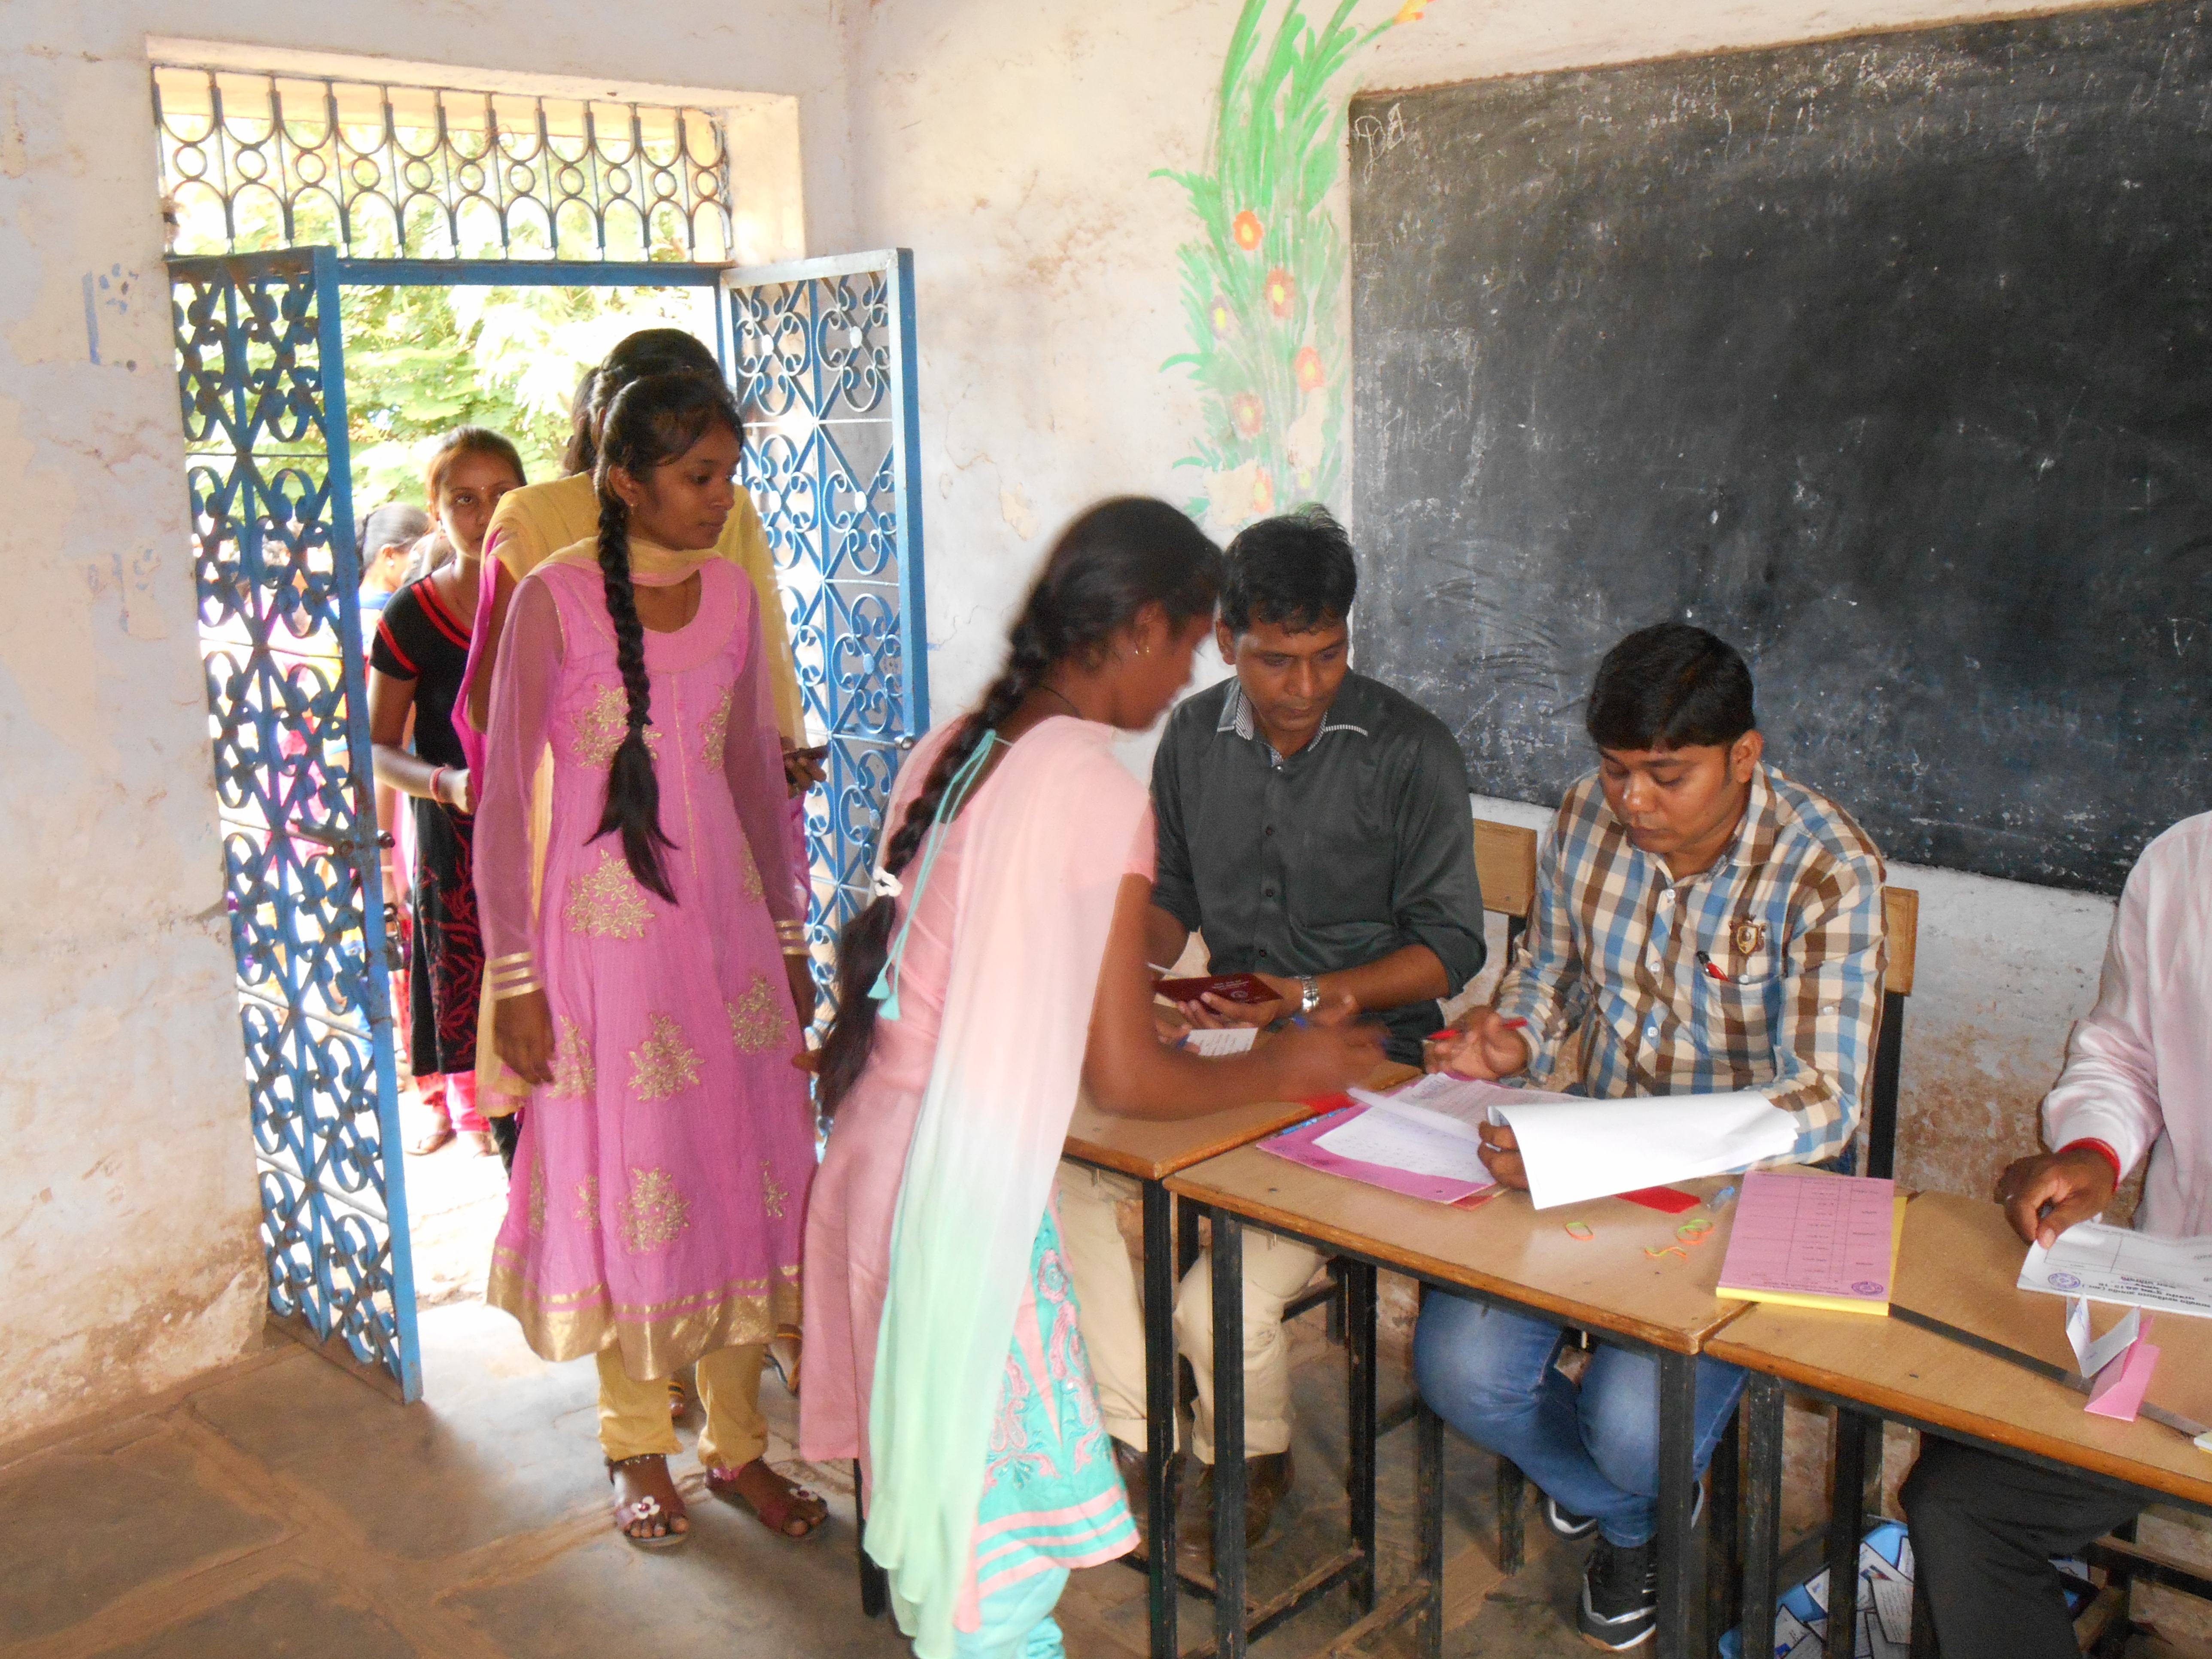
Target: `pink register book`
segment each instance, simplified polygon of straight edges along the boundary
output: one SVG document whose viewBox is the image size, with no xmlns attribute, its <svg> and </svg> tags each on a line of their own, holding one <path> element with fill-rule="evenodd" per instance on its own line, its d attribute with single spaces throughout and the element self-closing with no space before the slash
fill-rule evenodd
<svg viewBox="0 0 2212 1659">
<path fill-rule="evenodd" d="M 1493 1182 L 1477 1183 L 1419 1174 L 1338 1156 L 1316 1145 L 1316 1141 L 1356 1113 L 1368 1109 L 1342 1095 L 1311 1103 L 1317 1106 L 1335 1106 L 1335 1109 L 1258 1143 L 1262 1150 L 1300 1164 L 1411 1196 L 1448 1204 L 1480 1201 L 1499 1190 Z"/>
</svg>

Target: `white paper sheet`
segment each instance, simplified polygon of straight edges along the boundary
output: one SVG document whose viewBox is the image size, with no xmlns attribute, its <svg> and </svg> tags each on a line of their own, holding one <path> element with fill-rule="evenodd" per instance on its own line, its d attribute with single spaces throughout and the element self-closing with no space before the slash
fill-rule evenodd
<svg viewBox="0 0 2212 1659">
<path fill-rule="evenodd" d="M 1252 1048 L 1257 1035 L 1257 1029 L 1253 1027 L 1228 1027 L 1217 1029 L 1194 1028 L 1186 1033 L 1182 1044 L 1188 1051 L 1206 1057 L 1224 1057 L 1248 1052 Z"/>
<path fill-rule="evenodd" d="M 1540 1209 L 1702 1176 L 1740 1171 L 1764 1161 L 1786 1157 L 1797 1143 L 1796 1121 L 1754 1092 L 1716 1095 L 1651 1097 L 1611 1100 L 1519 1101 L 1491 1106 L 1490 1120 L 1512 1127 L 1528 1175 L 1533 1205 Z"/>
<path fill-rule="evenodd" d="M 1870 1584 L 1873 1602 L 1885 1635 L 1893 1645 L 1910 1647 L 1913 1587 L 1908 1583 L 1891 1578 L 1878 1578 Z"/>
<path fill-rule="evenodd" d="M 2187 1238 L 2158 1237 L 2093 1221 L 2069 1227 L 2047 1251 L 2039 1244 L 2028 1248 L 2016 1287 L 2201 1317 L 2212 1317 L 2212 1236 Z"/>
<path fill-rule="evenodd" d="M 2080 1376 L 2094 1380 L 2103 1369 L 2134 1342 L 2141 1333 L 2142 1308 L 2133 1308 L 2102 1337 L 2092 1340 L 2088 1298 L 2076 1297 L 2069 1299 L 2066 1332 L 2076 1358 Z"/>
<path fill-rule="evenodd" d="M 1409 1105 L 1442 1115 L 1476 1128 L 1489 1120 L 1490 1109 L 1494 1105 L 1535 1102 L 1565 1102 L 1574 1098 L 1562 1094 L 1509 1087 L 1492 1082 L 1460 1078 L 1436 1072 L 1387 1093 L 1354 1088 L 1348 1091 L 1352 1097 L 1366 1104 Z"/>
<path fill-rule="evenodd" d="M 1337 1156 L 1417 1174 L 1484 1184 L 1492 1179 L 1479 1157 L 1480 1139 L 1475 1129 L 1452 1117 L 1380 1097 L 1370 1097 L 1363 1113 L 1315 1139 L 1315 1145 Z"/>
</svg>

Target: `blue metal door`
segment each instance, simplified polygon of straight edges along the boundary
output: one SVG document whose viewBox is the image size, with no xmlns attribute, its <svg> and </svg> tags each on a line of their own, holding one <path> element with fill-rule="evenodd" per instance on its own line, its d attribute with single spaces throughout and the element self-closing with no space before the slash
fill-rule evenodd
<svg viewBox="0 0 2212 1659">
<path fill-rule="evenodd" d="M 806 827 L 812 875 L 810 938 L 826 1008 L 835 968 L 830 948 L 843 922 L 869 901 L 870 872 L 888 793 L 902 758 L 928 725 L 912 254 L 902 249 L 726 272 L 732 369 L 745 410 L 747 445 L 743 475 L 773 545 L 811 737 L 830 746 L 828 785 L 808 796 Z"/>
<path fill-rule="evenodd" d="M 352 520 L 335 257 L 329 248 L 170 261 L 204 662 L 272 1312 L 313 1343 L 389 1377 L 409 1401 L 422 1391 L 404 1194 L 386 1155 L 400 1140 L 357 591 L 361 578 Z"/>
</svg>

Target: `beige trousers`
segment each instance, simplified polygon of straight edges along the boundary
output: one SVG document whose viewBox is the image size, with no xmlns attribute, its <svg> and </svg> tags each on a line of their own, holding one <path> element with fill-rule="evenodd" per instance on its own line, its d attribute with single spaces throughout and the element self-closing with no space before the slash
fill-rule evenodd
<svg viewBox="0 0 2212 1659">
<path fill-rule="evenodd" d="M 1060 1228 L 1105 1425 L 1114 1437 L 1141 1449 L 1146 1440 L 1143 1325 L 1140 1288 L 1114 1210 L 1118 1201 L 1139 1198 L 1139 1185 L 1132 1178 L 1063 1161 L 1060 1170 Z M 1246 1390 L 1246 1449 L 1251 1456 L 1288 1450 L 1291 1431 L 1288 1351 L 1282 1327 L 1283 1308 L 1310 1282 L 1323 1258 L 1309 1247 L 1255 1230 L 1244 1233 L 1243 1345 Z M 1209 1255 L 1203 1251 L 1177 1294 L 1174 1322 L 1179 1350 L 1192 1364 L 1198 1390 L 1192 1449 L 1202 1463 L 1213 1462 L 1212 1307 Z"/>
<path fill-rule="evenodd" d="M 696 1364 L 696 1387 L 707 1422 L 696 1443 L 700 1462 L 708 1468 L 736 1468 L 763 1455 L 768 1445 L 767 1424 L 758 1407 L 759 1382 L 768 1349 L 765 1343 L 728 1346 L 702 1356 Z M 628 1376 L 617 1349 L 605 1349 L 596 1355 L 599 1383 L 599 1419 L 603 1455 L 611 1461 L 654 1454 L 675 1454 L 681 1449 L 669 1413 L 668 1379 L 637 1380 Z"/>
</svg>

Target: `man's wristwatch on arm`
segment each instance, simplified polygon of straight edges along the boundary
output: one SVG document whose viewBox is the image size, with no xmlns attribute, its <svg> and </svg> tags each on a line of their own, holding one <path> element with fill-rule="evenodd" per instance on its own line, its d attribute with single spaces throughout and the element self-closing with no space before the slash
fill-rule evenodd
<svg viewBox="0 0 2212 1659">
<path fill-rule="evenodd" d="M 1317 977 L 1309 975 L 1297 975 L 1301 991 L 1300 1012 L 1302 1015 L 1311 1015 L 1320 1007 L 1322 996 Z"/>
</svg>

